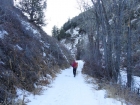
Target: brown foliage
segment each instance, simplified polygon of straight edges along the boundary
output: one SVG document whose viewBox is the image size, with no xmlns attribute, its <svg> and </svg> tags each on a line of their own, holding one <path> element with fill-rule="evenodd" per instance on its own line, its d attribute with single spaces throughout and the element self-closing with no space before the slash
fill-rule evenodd
<svg viewBox="0 0 140 105">
<path fill-rule="evenodd" d="M 84 65 L 82 72 L 82 73 L 87 74 L 93 77 L 100 78 L 100 79 L 105 77 L 105 71 L 102 67 L 101 69 L 101 66 L 99 66 L 94 62 L 95 63 L 88 62 L 87 61 Z"/>
<path fill-rule="evenodd" d="M 139 105 L 140 101 L 139 96 L 136 94 L 130 91 L 130 89 L 126 87 L 123 87 L 118 84 L 108 85 L 110 84 L 104 84 L 104 85 L 103 89 L 104 87 L 107 91 L 107 97 L 109 98 L 113 98 L 118 99 L 118 100 L 123 102 L 124 99 L 125 101 L 125 103 L 130 103 L 134 105 Z"/>
</svg>

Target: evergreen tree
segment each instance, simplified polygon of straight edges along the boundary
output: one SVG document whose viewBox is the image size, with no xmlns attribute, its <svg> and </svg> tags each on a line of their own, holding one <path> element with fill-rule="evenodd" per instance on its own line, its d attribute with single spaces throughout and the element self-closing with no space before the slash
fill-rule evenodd
<svg viewBox="0 0 140 105">
<path fill-rule="evenodd" d="M 20 4 L 20 8 L 23 12 L 27 14 L 30 21 L 35 23 L 36 25 L 40 26 L 44 26 L 47 25 L 43 22 L 45 22 L 44 17 L 45 17 L 44 12 L 44 11 L 46 8 L 46 0 L 21 0 Z"/>
<path fill-rule="evenodd" d="M 63 29 L 66 31 L 71 28 L 71 20 L 69 18 L 68 21 L 63 25 Z"/>
<path fill-rule="evenodd" d="M 66 38 L 71 37 L 71 34 L 64 32 L 66 31 L 62 28 L 61 27 L 59 34 L 58 33 L 58 38 L 59 42 L 61 39 L 65 39 Z"/>
<path fill-rule="evenodd" d="M 58 39 L 59 30 L 57 26 L 53 26 L 52 32 L 52 36 Z"/>
</svg>

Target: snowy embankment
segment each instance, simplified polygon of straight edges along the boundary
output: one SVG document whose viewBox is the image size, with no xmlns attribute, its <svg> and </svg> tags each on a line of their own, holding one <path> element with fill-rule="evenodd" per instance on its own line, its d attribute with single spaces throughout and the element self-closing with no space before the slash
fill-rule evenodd
<svg viewBox="0 0 140 105">
<path fill-rule="evenodd" d="M 72 67 L 69 68 L 64 70 L 59 74 L 58 75 L 52 84 L 45 89 L 41 95 L 35 95 L 31 94 L 26 97 L 25 100 L 29 100 L 31 101 L 26 104 L 28 105 L 122 105 L 121 103 L 121 102 L 111 98 L 105 98 L 106 92 L 105 90 L 98 90 L 96 89 L 98 85 L 96 84 L 89 84 L 85 82 L 84 76 L 81 72 L 84 62 L 82 61 L 78 61 L 77 77 L 73 77 L 72 68 Z M 123 105 L 127 105 L 125 104 L 124 104 Z"/>
<path fill-rule="evenodd" d="M 137 89 L 140 88 L 140 77 L 136 76 L 132 76 L 133 81 L 132 84 L 132 88 L 136 89 L 135 88 Z M 120 71 L 121 77 L 121 83 L 122 85 L 126 85 L 127 83 L 127 76 L 126 69 Z"/>
</svg>

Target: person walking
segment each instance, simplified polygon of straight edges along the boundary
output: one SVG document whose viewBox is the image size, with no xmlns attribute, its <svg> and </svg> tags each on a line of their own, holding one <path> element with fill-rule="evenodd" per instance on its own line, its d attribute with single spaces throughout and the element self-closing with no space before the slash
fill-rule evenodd
<svg viewBox="0 0 140 105">
<path fill-rule="evenodd" d="M 73 70 L 73 74 L 75 78 L 76 75 L 76 71 L 78 66 L 78 62 L 77 62 L 74 60 L 72 64 Z"/>
</svg>

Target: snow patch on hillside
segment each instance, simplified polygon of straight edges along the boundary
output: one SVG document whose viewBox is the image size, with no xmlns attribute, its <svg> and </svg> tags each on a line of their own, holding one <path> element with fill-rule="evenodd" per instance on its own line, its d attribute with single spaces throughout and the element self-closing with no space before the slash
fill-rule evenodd
<svg viewBox="0 0 140 105">
<path fill-rule="evenodd" d="M 41 34 L 37 31 L 39 30 L 37 30 L 33 27 L 34 26 L 29 23 L 27 23 L 27 22 L 22 20 L 21 22 L 24 27 L 26 27 L 26 30 L 31 30 L 35 36 L 40 37 L 41 37 Z"/>
<path fill-rule="evenodd" d="M 80 28 L 78 27 L 76 27 L 73 31 L 73 35 L 78 35 L 79 33 Z"/>
<path fill-rule="evenodd" d="M 0 32 L 0 39 L 4 39 L 4 36 L 9 34 L 4 30 L 3 30 L 1 31 Z"/>
<path fill-rule="evenodd" d="M 69 61 L 63 52 L 63 51 L 57 43 L 58 49 L 60 49 L 61 53 L 68 63 L 69 63 Z"/>
<path fill-rule="evenodd" d="M 66 33 L 72 34 L 71 35 L 71 37 L 74 37 L 79 34 L 80 27 L 79 29 L 79 27 L 75 27 L 77 28 L 67 30 Z"/>
<path fill-rule="evenodd" d="M 46 57 L 46 53 L 44 51 L 43 53 L 43 57 Z"/>
<path fill-rule="evenodd" d="M 131 19 L 131 24 L 134 24 L 137 20 L 138 19 L 133 19 L 132 21 Z"/>
<path fill-rule="evenodd" d="M 74 58 L 75 58 L 75 56 L 77 53 L 77 45 L 82 42 L 82 46 L 86 46 L 88 42 L 88 39 L 87 34 L 79 34 L 80 27 L 79 29 L 79 27 L 75 27 L 77 28 L 67 30 L 66 33 L 72 34 L 70 35 L 72 36 L 68 39 L 65 39 L 61 40 L 61 42 L 71 53 Z"/>
<path fill-rule="evenodd" d="M 4 65 L 5 63 L 1 61 L 0 60 L 0 64 Z"/>
<path fill-rule="evenodd" d="M 24 49 L 22 48 L 17 44 L 15 47 L 16 49 L 17 47 L 17 49 L 22 51 Z"/>
<path fill-rule="evenodd" d="M 50 44 L 45 42 L 41 40 L 40 41 L 43 45 L 44 47 L 49 49 L 50 48 Z"/>
</svg>

